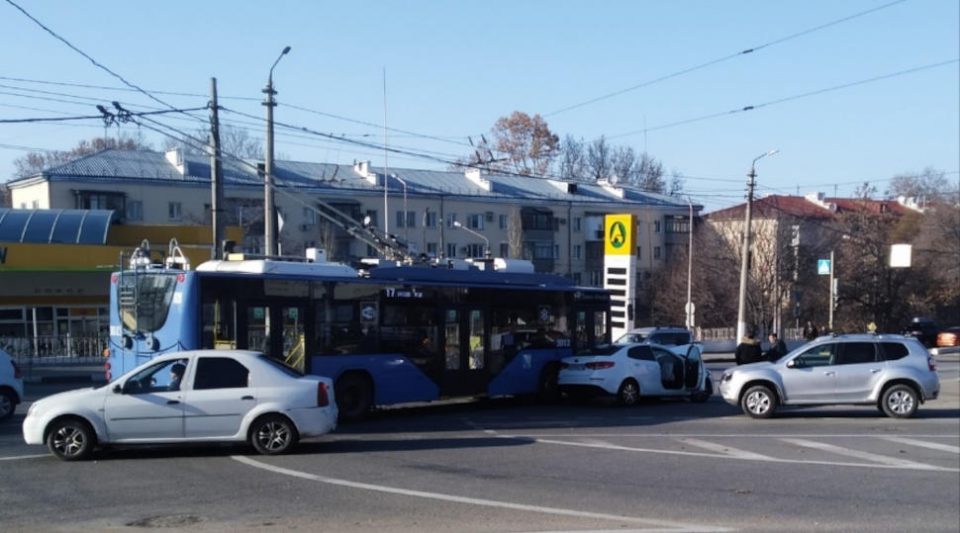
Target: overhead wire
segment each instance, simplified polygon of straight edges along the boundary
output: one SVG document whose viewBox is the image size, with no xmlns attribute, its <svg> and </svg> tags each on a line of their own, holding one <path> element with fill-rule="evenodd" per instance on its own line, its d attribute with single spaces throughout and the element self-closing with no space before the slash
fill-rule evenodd
<svg viewBox="0 0 960 533">
<path fill-rule="evenodd" d="M 720 63 L 789 41 L 859 17 L 885 9 L 906 1 L 907 0 L 894 0 L 894 1 L 837 19 L 749 48 L 733 53 L 690 67 L 619 90 L 547 113 L 543 117 L 549 117 L 611 98 L 629 92 L 674 78 Z"/>
<path fill-rule="evenodd" d="M 960 62 L 960 58 L 932 63 L 899 71 L 852 82 L 846 83 L 773 100 L 753 105 L 748 105 L 734 109 L 668 123 L 660 125 L 608 136 L 607 139 L 613 139 L 670 128 L 677 126 L 750 111 L 799 99 L 856 86 L 888 79 Z"/>
</svg>

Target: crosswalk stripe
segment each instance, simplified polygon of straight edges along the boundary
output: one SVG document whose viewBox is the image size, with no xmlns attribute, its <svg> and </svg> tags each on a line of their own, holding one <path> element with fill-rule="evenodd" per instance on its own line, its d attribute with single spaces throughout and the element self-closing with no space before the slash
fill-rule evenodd
<svg viewBox="0 0 960 533">
<path fill-rule="evenodd" d="M 769 460 L 772 459 L 768 456 L 749 451 L 731 447 L 726 445 L 711 442 L 693 438 L 680 438 L 679 441 L 686 444 L 738 458 L 760 460 Z"/>
<path fill-rule="evenodd" d="M 949 445 L 924 441 L 903 437 L 881 437 L 882 439 L 893 442 L 942 451 L 950 452 L 956 454 L 960 454 L 960 447 Z"/>
<path fill-rule="evenodd" d="M 826 443 L 801 439 L 788 438 L 779 440 L 799 446 L 816 449 L 850 457 L 867 460 L 872 462 L 894 466 L 909 467 L 925 470 L 938 469 L 938 467 L 922 463 L 884 456 L 867 452 L 842 447 Z"/>
</svg>

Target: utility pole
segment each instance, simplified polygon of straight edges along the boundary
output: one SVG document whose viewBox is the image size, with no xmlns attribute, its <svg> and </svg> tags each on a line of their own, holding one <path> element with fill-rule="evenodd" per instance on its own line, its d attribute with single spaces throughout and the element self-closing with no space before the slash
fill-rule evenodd
<svg viewBox="0 0 960 533">
<path fill-rule="evenodd" d="M 834 250 L 831 248 L 830 257 L 830 269 L 829 286 L 830 290 L 828 324 L 830 332 L 833 332 L 834 326 L 834 313 L 836 297 L 836 280 L 834 275 L 835 269 L 835 257 Z"/>
<path fill-rule="evenodd" d="M 214 76 L 211 80 L 211 93 L 210 116 L 211 126 L 210 141 L 212 198 L 211 203 L 211 218 L 213 233 L 213 245 L 212 256 L 214 260 L 223 259 L 222 250 L 222 244 L 224 236 L 223 220 L 220 216 L 223 208 L 224 192 L 222 170 L 220 138 L 218 111 L 217 81 Z"/>
<path fill-rule="evenodd" d="M 692 267 L 693 245 L 693 234 L 694 226 L 692 201 L 688 195 L 689 215 L 688 242 L 688 267 L 687 296 L 685 309 L 686 311 L 686 328 L 692 331 L 694 327 L 694 323 L 695 309 L 692 300 Z"/>
<path fill-rule="evenodd" d="M 767 156 L 775 154 L 779 150 L 771 150 L 753 159 L 748 176 L 748 191 L 745 220 L 745 224 L 742 243 L 741 268 L 739 292 L 738 315 L 736 338 L 737 342 L 745 336 L 747 327 L 745 319 L 746 285 L 747 285 L 750 241 L 752 206 L 755 183 L 756 172 L 755 167 L 757 161 Z"/>
<path fill-rule="evenodd" d="M 272 78 L 272 72 L 281 58 L 291 50 L 288 45 L 282 51 L 270 69 L 267 86 L 262 92 L 266 94 L 266 101 L 262 104 L 267 107 L 266 115 L 267 127 L 264 172 L 264 203 L 265 255 L 277 255 L 276 212 L 274 200 L 273 181 L 274 135 L 273 108 L 277 106 L 274 97 L 277 92 L 273 89 Z"/>
</svg>

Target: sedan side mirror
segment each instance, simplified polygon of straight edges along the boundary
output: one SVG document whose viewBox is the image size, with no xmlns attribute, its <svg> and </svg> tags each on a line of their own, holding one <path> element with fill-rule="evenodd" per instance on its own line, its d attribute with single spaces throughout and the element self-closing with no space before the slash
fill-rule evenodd
<svg viewBox="0 0 960 533">
<path fill-rule="evenodd" d="M 112 391 L 113 393 L 118 394 L 123 393 L 122 388 L 120 384 L 116 384 L 113 388 Z"/>
<path fill-rule="evenodd" d="M 798 360 L 796 359 L 792 359 L 786 363 L 786 367 L 789 368 L 799 368 L 802 366 Z"/>
</svg>

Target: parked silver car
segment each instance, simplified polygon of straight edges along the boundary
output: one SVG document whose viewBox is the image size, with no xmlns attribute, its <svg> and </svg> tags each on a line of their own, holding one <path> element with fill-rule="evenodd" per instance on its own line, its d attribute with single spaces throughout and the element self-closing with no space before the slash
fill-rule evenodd
<svg viewBox="0 0 960 533">
<path fill-rule="evenodd" d="M 898 335 L 851 334 L 821 337 L 792 351 L 775 362 L 762 362 L 739 366 L 725 371 L 718 386 L 724 401 L 741 407 L 744 413 L 754 418 L 769 418 L 780 406 L 842 404 L 876 405 L 887 416 L 906 419 L 915 413 L 920 403 L 937 398 L 940 388 L 934 359 L 916 338 Z"/>
</svg>

